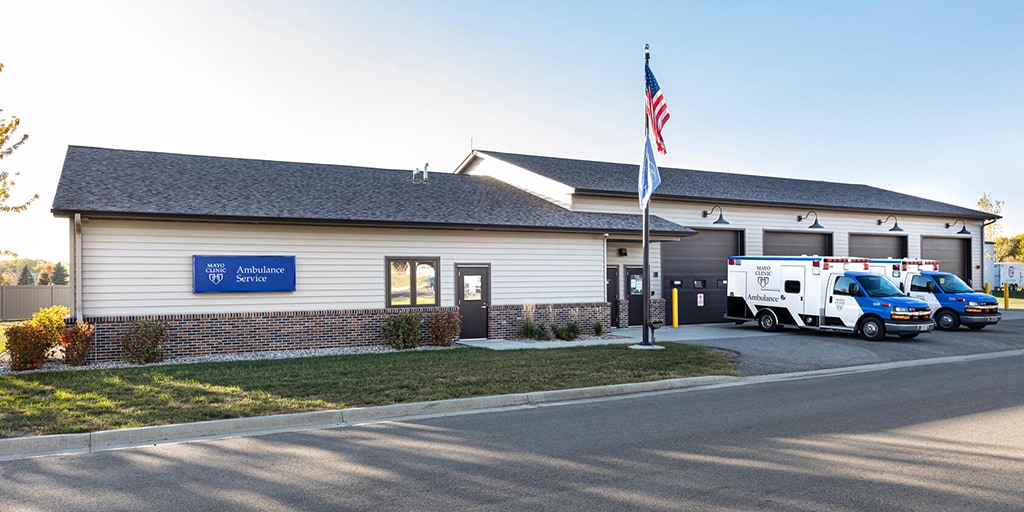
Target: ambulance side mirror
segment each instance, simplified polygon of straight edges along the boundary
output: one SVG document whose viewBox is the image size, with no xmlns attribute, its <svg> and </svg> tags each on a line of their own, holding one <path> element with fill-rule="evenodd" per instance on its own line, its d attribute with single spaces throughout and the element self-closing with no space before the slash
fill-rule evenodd
<svg viewBox="0 0 1024 512">
<path fill-rule="evenodd" d="M 860 289 L 858 285 L 856 284 L 850 284 L 849 289 L 849 295 L 854 296 L 858 296 L 860 293 Z"/>
<path fill-rule="evenodd" d="M 904 283 L 900 282 L 899 284 L 899 288 L 901 292 L 906 293 L 905 290 Z"/>
<path fill-rule="evenodd" d="M 929 281 L 926 286 L 927 289 L 929 293 L 934 293 L 938 290 L 934 282 L 930 281 Z"/>
</svg>

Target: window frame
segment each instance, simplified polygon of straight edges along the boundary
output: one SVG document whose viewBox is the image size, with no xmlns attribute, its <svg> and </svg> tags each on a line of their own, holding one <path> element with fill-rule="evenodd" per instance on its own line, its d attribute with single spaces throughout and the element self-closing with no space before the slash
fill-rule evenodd
<svg viewBox="0 0 1024 512">
<path fill-rule="evenodd" d="M 385 303 L 387 308 L 415 308 L 440 307 L 441 295 L 440 291 L 441 273 L 440 257 L 407 257 L 385 256 Z M 405 262 L 409 263 L 410 291 L 410 304 L 392 304 L 392 277 L 391 273 L 392 262 Z M 434 269 L 433 303 L 425 305 L 417 304 L 418 295 L 415 287 L 417 267 L 422 264 L 431 264 Z"/>
</svg>

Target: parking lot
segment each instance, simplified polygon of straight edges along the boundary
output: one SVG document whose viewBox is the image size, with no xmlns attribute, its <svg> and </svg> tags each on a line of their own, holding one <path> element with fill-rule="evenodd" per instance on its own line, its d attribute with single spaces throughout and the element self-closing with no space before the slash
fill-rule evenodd
<svg viewBox="0 0 1024 512">
<path fill-rule="evenodd" d="M 666 327 L 655 331 L 657 343 L 675 341 L 732 351 L 739 355 L 739 371 L 743 376 L 772 374 L 860 365 L 1024 349 L 1024 310 L 1002 310 L 1003 318 L 999 323 L 979 331 L 963 329 L 948 332 L 936 330 L 911 340 L 905 340 L 891 336 L 880 342 L 869 342 L 856 335 L 787 329 L 777 333 L 767 333 L 760 330 L 753 321 L 738 326 L 732 323 L 693 325 L 683 325 L 677 328 Z"/>
</svg>

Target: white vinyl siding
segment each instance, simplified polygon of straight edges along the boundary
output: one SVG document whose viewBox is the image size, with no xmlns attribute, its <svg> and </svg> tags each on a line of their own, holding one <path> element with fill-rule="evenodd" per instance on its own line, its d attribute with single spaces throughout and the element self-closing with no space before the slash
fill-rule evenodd
<svg viewBox="0 0 1024 512">
<path fill-rule="evenodd" d="M 490 263 L 492 304 L 513 306 L 528 300 L 536 304 L 604 302 L 604 243 L 602 235 L 547 234 L 450 230 L 358 228 L 143 221 L 89 220 L 82 222 L 82 259 L 83 313 L 88 316 L 294 311 L 384 308 L 386 304 L 385 257 L 422 256 L 439 257 L 441 306 L 454 306 L 454 270 L 457 263 Z M 192 255 L 287 255 L 296 257 L 296 292 L 192 294 Z"/>
<path fill-rule="evenodd" d="M 945 237 L 958 238 L 959 225 L 946 229 L 945 223 L 953 223 L 954 218 L 896 213 L 902 232 L 888 232 L 894 221 L 878 225 L 877 220 L 886 218 L 889 213 L 870 213 L 813 208 L 823 229 L 808 229 L 814 221 L 813 216 L 797 223 L 797 216 L 805 216 L 812 208 L 777 206 L 732 205 L 727 203 L 673 201 L 652 199 L 650 213 L 670 221 L 698 230 L 716 228 L 717 212 L 706 218 L 701 213 L 721 203 L 724 217 L 730 224 L 721 228 L 744 230 L 746 256 L 763 256 L 764 231 L 777 231 L 832 233 L 834 256 L 861 256 L 849 253 L 849 235 L 885 235 L 904 236 L 907 240 L 908 258 L 921 258 L 921 237 Z M 636 213 L 640 210 L 635 199 L 575 196 L 573 200 L 573 210 L 583 212 Z M 976 288 L 983 286 L 982 270 L 978 268 L 982 261 L 982 221 L 966 221 L 966 226 L 972 235 L 961 235 L 972 240 L 971 256 L 973 280 Z M 609 262 L 615 261 L 609 248 Z"/>
</svg>

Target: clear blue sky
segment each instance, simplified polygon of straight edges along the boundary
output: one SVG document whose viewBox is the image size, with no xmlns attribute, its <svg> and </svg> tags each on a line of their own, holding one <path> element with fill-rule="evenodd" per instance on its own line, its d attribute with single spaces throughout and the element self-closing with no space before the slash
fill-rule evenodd
<svg viewBox="0 0 1024 512">
<path fill-rule="evenodd" d="M 21 172 L 15 195 L 41 194 L 28 213 L 0 215 L 0 245 L 30 257 L 68 261 L 68 225 L 48 213 L 67 145 L 77 145 L 409 169 L 429 163 L 431 171 L 451 171 L 474 148 L 639 164 L 643 152 L 643 43 L 652 44 L 652 64 L 673 115 L 664 130 L 669 154 L 658 157 L 658 165 L 867 184 L 973 208 L 985 191 L 1004 203 L 1002 235 L 1024 232 L 1024 1 L 676 1 L 666 2 L 556 1 L 100 1 L 0 1 L 0 104 L 5 116 L 18 115 L 30 141 L 0 165 Z"/>
</svg>

